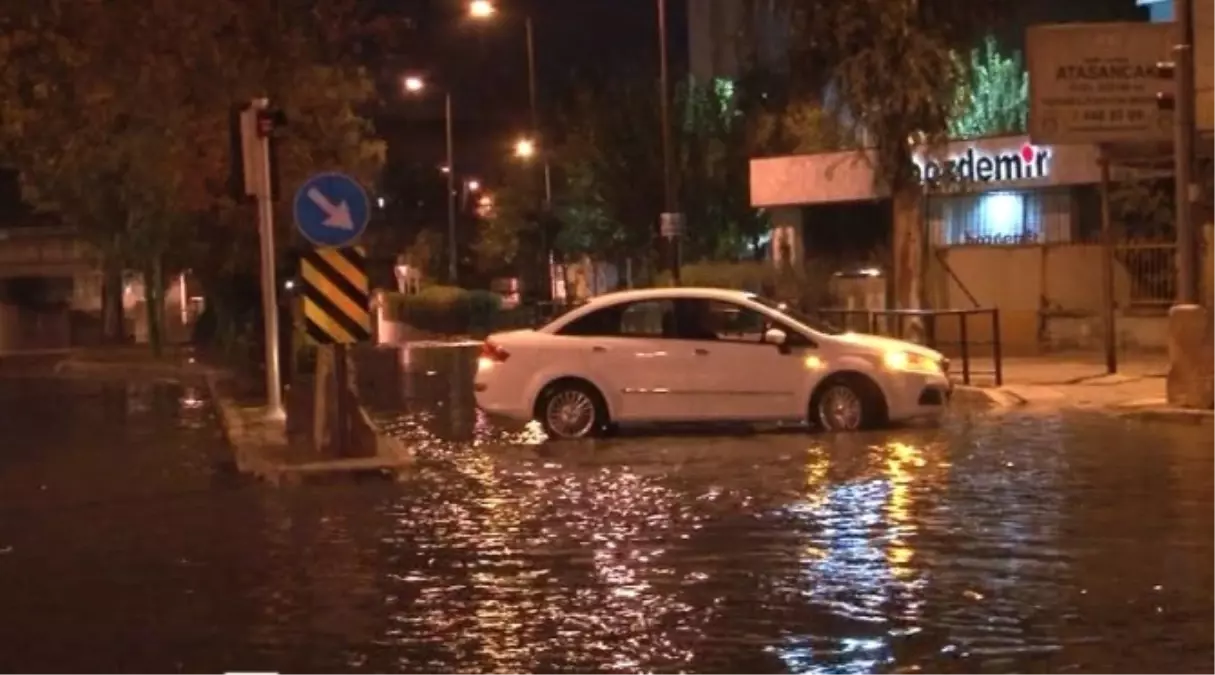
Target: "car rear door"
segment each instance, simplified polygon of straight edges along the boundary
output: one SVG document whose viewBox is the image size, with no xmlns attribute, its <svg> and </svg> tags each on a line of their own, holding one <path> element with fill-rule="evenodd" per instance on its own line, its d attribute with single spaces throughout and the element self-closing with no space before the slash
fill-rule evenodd
<svg viewBox="0 0 1215 675">
<path fill-rule="evenodd" d="M 588 377 L 600 385 L 611 406 L 614 420 L 620 422 L 655 422 L 685 419 L 687 376 L 693 361 L 692 354 L 679 352 L 671 348 L 674 331 L 672 301 L 668 299 L 648 299 L 609 306 L 583 317 L 560 333 L 577 341 L 575 349 L 583 354 L 578 360 Z"/>
</svg>

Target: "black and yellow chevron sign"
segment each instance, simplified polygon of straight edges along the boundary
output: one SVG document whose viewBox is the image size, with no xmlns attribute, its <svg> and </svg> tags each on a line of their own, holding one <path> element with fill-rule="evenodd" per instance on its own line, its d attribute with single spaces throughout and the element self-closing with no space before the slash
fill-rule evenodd
<svg viewBox="0 0 1215 675">
<path fill-rule="evenodd" d="M 300 262 L 304 316 L 306 332 L 312 341 L 318 344 L 350 344 L 370 339 L 371 325 L 369 280 L 366 271 L 366 255 L 363 247 L 344 247 L 340 248 L 315 248 L 304 253 Z"/>
</svg>

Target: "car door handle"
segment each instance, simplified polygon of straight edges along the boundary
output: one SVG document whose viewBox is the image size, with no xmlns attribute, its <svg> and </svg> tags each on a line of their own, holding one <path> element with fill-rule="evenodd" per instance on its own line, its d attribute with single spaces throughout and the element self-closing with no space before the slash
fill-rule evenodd
<svg viewBox="0 0 1215 675">
<path fill-rule="evenodd" d="M 694 352 L 695 354 L 700 356 L 704 356 L 709 354 L 709 350 L 701 348 L 697 348 Z"/>
<path fill-rule="evenodd" d="M 593 346 L 591 350 L 592 352 L 597 353 L 603 353 L 607 351 L 606 347 L 600 346 Z"/>
</svg>

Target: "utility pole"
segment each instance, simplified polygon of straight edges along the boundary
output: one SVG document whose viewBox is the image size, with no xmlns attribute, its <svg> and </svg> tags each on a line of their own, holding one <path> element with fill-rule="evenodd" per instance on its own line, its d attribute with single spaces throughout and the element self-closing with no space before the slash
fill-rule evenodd
<svg viewBox="0 0 1215 675">
<path fill-rule="evenodd" d="M 530 123 L 533 142 L 537 145 L 543 172 L 543 200 L 540 210 L 541 263 L 544 269 L 543 280 L 544 291 L 542 297 L 546 301 L 553 301 L 553 268 L 552 243 L 549 239 L 548 227 L 552 206 L 552 194 L 549 155 L 546 139 L 541 137 L 538 107 L 538 88 L 536 70 L 533 22 L 531 16 L 525 16 L 525 35 Z"/>
<path fill-rule="evenodd" d="M 240 127 L 244 194 L 255 198 L 258 206 L 258 220 L 260 240 L 260 263 L 264 336 L 265 377 L 267 394 L 267 407 L 270 415 L 280 417 L 284 415 L 281 384 L 276 267 L 276 251 L 274 239 L 273 178 L 270 155 L 271 136 L 276 126 L 286 124 L 281 112 L 271 110 L 269 99 L 258 98 L 240 113 Z"/>
<path fill-rule="evenodd" d="M 458 266 L 456 214 L 456 201 L 453 128 L 452 105 L 452 97 L 449 90 L 445 95 L 444 103 L 445 109 L 445 140 L 447 164 L 446 180 L 448 216 L 448 277 L 452 285 L 458 285 Z"/>
<path fill-rule="evenodd" d="M 667 241 L 668 263 L 673 285 L 680 286 L 680 262 L 679 247 L 683 226 L 683 216 L 678 211 L 673 166 L 670 115 L 670 96 L 667 29 L 666 0 L 656 0 L 657 6 L 660 59 L 660 112 L 664 198 L 664 210 L 660 218 L 660 233 Z"/>
<path fill-rule="evenodd" d="M 1195 85 L 1193 45 L 1194 37 L 1192 0 L 1174 0 L 1177 37 L 1174 49 L 1174 75 L 1176 86 L 1176 106 L 1174 122 L 1174 161 L 1178 272 L 1177 304 L 1195 304 L 1198 300 L 1196 237 L 1194 222 L 1194 204 L 1197 199 L 1197 187 L 1193 180 L 1194 159 L 1193 144 L 1195 128 Z"/>
</svg>

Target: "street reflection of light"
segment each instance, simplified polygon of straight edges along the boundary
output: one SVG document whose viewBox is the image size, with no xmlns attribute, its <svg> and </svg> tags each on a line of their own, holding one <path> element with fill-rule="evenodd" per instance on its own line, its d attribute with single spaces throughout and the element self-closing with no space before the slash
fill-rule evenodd
<svg viewBox="0 0 1215 675">
<path fill-rule="evenodd" d="M 802 594 L 810 605 L 819 607 L 828 614 L 873 627 L 872 634 L 859 628 L 856 635 L 834 639 L 805 635 L 791 635 L 775 652 L 793 672 L 871 672 L 890 660 L 890 639 L 917 630 L 922 619 L 924 579 L 915 568 L 916 498 L 942 469 L 926 461 L 924 448 L 899 441 L 869 448 L 870 472 L 861 481 L 830 485 L 830 455 L 810 453 L 805 492 L 800 502 L 788 506 L 785 513 L 805 522 L 807 531 L 818 532 L 804 548 Z"/>
<path fill-rule="evenodd" d="M 198 390 L 191 388 L 186 388 L 179 400 L 179 404 L 183 410 L 194 410 L 203 407 L 205 403 L 201 396 L 201 394 Z"/>
<path fill-rule="evenodd" d="M 913 573 L 909 565 L 914 555 L 910 540 L 917 530 L 911 515 L 913 471 L 925 465 L 918 449 L 905 443 L 893 442 L 887 446 L 888 457 L 886 463 L 887 474 L 890 488 L 886 512 L 888 517 L 890 534 L 886 553 L 891 573 L 894 577 L 902 579 L 910 577 Z"/>
<path fill-rule="evenodd" d="M 390 517 L 399 525 L 389 547 L 407 572 L 389 576 L 384 593 L 393 619 L 379 633 L 379 641 L 408 652 L 440 636 L 457 662 L 449 665 L 460 672 L 533 672 L 553 654 L 579 654 L 590 671 L 645 670 L 650 663 L 672 664 L 673 670 L 688 670 L 693 656 L 686 648 L 652 630 L 682 620 L 692 611 L 679 594 L 684 571 L 664 564 L 667 546 L 696 525 L 699 512 L 686 496 L 674 493 L 655 479 L 616 466 L 593 471 L 576 461 L 562 461 L 562 447 L 541 462 L 533 452 L 517 453 L 505 446 L 485 450 L 466 446 L 451 450 L 444 458 L 456 480 L 426 481 L 434 493 L 420 500 L 403 496 Z M 567 575 L 590 573 L 594 579 L 569 593 Z M 401 669 L 417 669 L 417 662 L 402 660 Z"/>
</svg>

